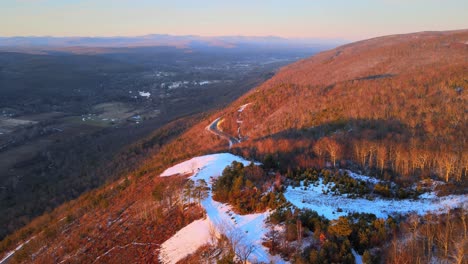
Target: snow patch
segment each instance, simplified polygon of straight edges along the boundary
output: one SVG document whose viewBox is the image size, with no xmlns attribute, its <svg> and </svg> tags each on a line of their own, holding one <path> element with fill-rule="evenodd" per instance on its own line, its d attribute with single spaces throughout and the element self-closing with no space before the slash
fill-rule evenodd
<svg viewBox="0 0 468 264">
<path fill-rule="evenodd" d="M 256 262 L 263 262 L 270 263 L 271 259 L 275 263 L 285 263 L 278 257 L 274 257 L 269 254 L 267 249 L 261 243 L 267 229 L 265 226 L 265 221 L 271 212 L 243 215 L 239 215 L 233 212 L 230 206 L 213 200 L 210 191 L 208 197 L 201 202 L 207 213 L 207 218 L 204 220 L 198 220 L 187 226 L 178 232 L 161 246 L 161 261 L 165 263 L 174 263 L 183 258 L 196 251 L 200 246 L 210 242 L 209 230 L 211 226 L 215 227 L 219 233 L 234 232 L 238 234 L 242 234 L 243 240 L 246 244 L 253 244 L 257 247 L 249 259 Z M 251 162 L 240 157 L 227 153 L 220 153 L 192 158 L 165 170 L 160 176 L 164 176 L 194 174 L 191 178 L 195 181 L 199 179 L 205 180 L 211 189 L 212 180 L 222 174 L 222 171 L 234 161 L 240 162 L 247 166 Z"/>
<path fill-rule="evenodd" d="M 195 252 L 200 247 L 210 242 L 210 231 L 209 233 L 211 223 L 209 219 L 204 219 L 200 220 L 197 220 L 188 225 L 180 230 L 173 236 L 162 244 L 160 258 L 163 263 L 174 264 L 176 263 L 185 257 Z"/>
<path fill-rule="evenodd" d="M 357 253 L 354 249 L 352 249 L 352 253 L 355 259 L 355 263 L 358 264 L 363 264 L 362 257 L 362 256 Z"/>
<path fill-rule="evenodd" d="M 175 89 L 179 88 L 184 87 L 190 83 L 189 81 L 177 81 L 173 82 L 167 86 L 169 90 L 170 89 Z M 165 82 L 164 85 L 165 86 L 166 86 Z M 161 86 L 163 85 L 162 83 Z"/>
<path fill-rule="evenodd" d="M 252 103 L 249 103 L 245 104 L 241 106 L 240 107 L 238 110 L 238 112 L 243 112 L 247 106 L 251 104 Z"/>
<path fill-rule="evenodd" d="M 207 85 L 213 83 L 212 81 L 201 81 L 200 80 L 199 85 L 204 86 L 202 85 Z"/>
<path fill-rule="evenodd" d="M 214 154 L 197 157 L 191 159 L 178 164 L 165 170 L 160 176 L 185 175 L 187 174 L 198 173 L 192 177 L 195 179 L 204 179 L 209 182 L 211 176 L 216 177 L 222 174 L 222 171 L 234 161 L 242 162 L 245 166 L 251 163 L 250 162 L 240 157 L 233 155 L 229 153 L 222 153 L 218 154 Z"/>
<path fill-rule="evenodd" d="M 354 179 L 375 184 L 382 182 L 382 181 L 376 178 L 363 175 L 358 174 L 348 170 L 346 170 L 346 171 L 350 177 L 354 178 Z"/>
<path fill-rule="evenodd" d="M 150 92 L 140 91 L 139 90 L 139 94 L 142 98 L 143 97 L 149 98 L 151 95 L 151 93 Z"/>
<path fill-rule="evenodd" d="M 420 199 L 416 200 L 407 199 L 403 200 L 386 199 L 378 198 L 374 200 L 370 200 L 363 198 L 349 198 L 342 195 L 334 195 L 330 193 L 323 193 L 323 190 L 327 190 L 328 186 L 323 183 L 322 179 L 319 179 L 318 184 L 312 184 L 306 188 L 302 186 L 294 188 L 289 185 L 284 197 L 294 205 L 300 208 L 306 208 L 317 211 L 321 215 L 329 219 L 335 219 L 353 212 L 362 213 L 372 213 L 381 218 L 386 218 L 394 214 L 407 214 L 413 212 L 422 215 L 429 212 L 438 213 L 442 213 L 451 208 L 456 208 L 468 203 L 468 195 L 451 195 L 443 197 L 438 197 L 433 193 L 427 193 L 420 196 Z"/>
<path fill-rule="evenodd" d="M 23 243 L 19 244 L 16 248 L 11 251 L 7 252 L 5 256 L 0 260 L 0 264 L 8 263 L 8 259 L 11 257 L 25 245 L 31 241 L 31 240 L 35 238 L 35 236 L 31 238 Z"/>
</svg>

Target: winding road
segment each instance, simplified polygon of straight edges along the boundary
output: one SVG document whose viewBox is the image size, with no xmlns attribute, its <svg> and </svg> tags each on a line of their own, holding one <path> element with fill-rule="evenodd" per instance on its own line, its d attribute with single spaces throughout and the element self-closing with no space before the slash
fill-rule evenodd
<svg viewBox="0 0 468 264">
<path fill-rule="evenodd" d="M 229 144 L 229 148 L 233 147 L 232 146 L 232 145 L 240 143 L 240 140 L 218 129 L 218 125 L 221 120 L 221 117 L 220 117 L 216 119 L 208 126 L 206 128 L 208 131 L 218 136 L 227 140 L 228 140 Z"/>
<path fill-rule="evenodd" d="M 226 139 L 229 143 L 229 148 L 230 148 L 235 144 L 236 144 L 240 143 L 243 139 L 242 135 L 241 134 L 241 126 L 242 122 L 240 119 L 242 113 L 245 109 L 251 103 L 249 103 L 242 105 L 238 110 L 237 121 L 236 121 L 238 125 L 238 138 L 237 138 L 222 131 L 218 128 L 219 123 L 222 121 L 222 118 L 220 117 L 214 120 L 211 124 L 206 127 L 206 130 L 222 138 Z"/>
</svg>

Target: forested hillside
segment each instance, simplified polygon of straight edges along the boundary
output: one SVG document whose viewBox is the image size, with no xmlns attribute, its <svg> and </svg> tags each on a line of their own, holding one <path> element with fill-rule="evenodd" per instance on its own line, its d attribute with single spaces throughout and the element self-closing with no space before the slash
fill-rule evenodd
<svg viewBox="0 0 468 264">
<path fill-rule="evenodd" d="M 351 248 L 358 250 L 367 263 L 428 263 L 432 261 L 463 263 L 467 238 L 466 211 L 455 209 L 440 215 L 406 216 L 384 219 L 365 214 L 350 215 L 329 221 L 318 213 L 305 210 L 292 210 L 290 205 L 277 205 L 289 185 L 305 189 L 304 181 L 317 185 L 324 180 L 343 185 L 335 192 L 363 196 L 371 193 L 371 199 L 405 199 L 422 194 L 421 179 L 437 181 L 437 195 L 467 194 L 467 179 L 468 153 L 467 146 L 468 31 L 431 32 L 383 37 L 346 45 L 285 67 L 272 78 L 224 109 L 205 118 L 178 137 L 161 143 L 139 168 L 115 182 L 88 193 L 35 220 L 29 225 L 2 241 L 0 251 L 5 252 L 29 240 L 11 261 L 43 263 L 60 262 L 82 263 L 126 261 L 138 263 L 157 261 L 161 244 L 183 227 L 204 216 L 200 204 L 181 202 L 188 175 L 160 178 L 160 174 L 170 166 L 198 155 L 228 151 L 246 158 L 263 162 L 261 169 L 240 167 L 226 170 L 218 183 L 213 185 L 216 199 L 231 203 L 239 214 L 277 208 L 270 217 L 270 224 L 282 225 L 285 234 L 280 247 L 276 242 L 276 232 L 268 233 L 265 243 L 271 254 L 277 254 L 293 263 L 354 263 Z M 230 149 L 226 140 L 210 133 L 206 128 L 218 117 L 223 118 L 217 127 L 229 135 L 238 136 L 241 130 L 241 142 Z M 343 174 L 343 169 L 375 177 L 384 182 L 367 185 Z M 271 199 L 256 193 L 266 183 L 273 185 Z M 203 259 L 204 253 L 200 251 L 185 262 Z M 312 240 L 311 246 L 302 248 L 296 243 Z M 237 195 L 248 193 L 239 204 Z M 252 199 L 263 199 L 261 203 L 253 203 Z M 174 123 L 171 130 L 183 125 Z"/>
<path fill-rule="evenodd" d="M 377 175 L 400 176 L 404 178 L 436 176 L 445 181 L 466 182 L 467 151 L 466 132 L 468 128 L 467 115 L 468 56 L 467 31 L 444 33 L 425 33 L 384 37 L 343 46 L 286 67 L 273 78 L 240 100 L 239 104 L 251 103 L 242 114 L 242 131 L 247 140 L 237 148 L 239 152 L 258 158 L 268 153 L 286 160 L 291 167 L 317 165 L 324 166 L 324 162 L 339 163 L 346 167 L 354 165 Z M 237 113 L 234 108 L 226 113 L 222 128 L 232 134 L 237 133 Z"/>
</svg>

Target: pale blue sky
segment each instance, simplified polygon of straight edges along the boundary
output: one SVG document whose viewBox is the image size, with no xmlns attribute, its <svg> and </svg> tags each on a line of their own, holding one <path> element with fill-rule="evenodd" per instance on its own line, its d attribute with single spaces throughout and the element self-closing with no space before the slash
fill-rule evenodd
<svg viewBox="0 0 468 264">
<path fill-rule="evenodd" d="M 343 38 L 354 40 L 383 35 L 429 30 L 447 30 L 468 28 L 468 0 L 184 0 L 27 0 L 0 0 L 0 36 L 40 36 L 44 35 L 61 36 L 135 36 L 155 33 L 181 35 L 189 34 L 209 36 L 228 35 L 271 35 L 289 37 Z"/>
</svg>

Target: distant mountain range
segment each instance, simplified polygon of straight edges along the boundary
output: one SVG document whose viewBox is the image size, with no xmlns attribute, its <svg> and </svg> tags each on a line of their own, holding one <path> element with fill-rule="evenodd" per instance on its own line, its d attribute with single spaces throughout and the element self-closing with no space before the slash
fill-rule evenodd
<svg viewBox="0 0 468 264">
<path fill-rule="evenodd" d="M 61 37 L 39 36 L 0 37 L 0 50 L 31 49 L 43 48 L 51 49 L 55 49 L 77 47 L 91 47 L 110 48 L 167 46 L 179 48 L 211 48 L 215 47 L 220 48 L 250 48 L 254 47 L 259 48 L 275 49 L 308 48 L 319 48 L 336 46 L 347 42 L 346 40 L 338 39 L 324 39 L 314 38 L 290 39 L 272 36 L 259 37 L 255 36 L 230 36 L 208 37 L 190 35 L 182 36 L 159 34 L 153 34 L 144 36 L 128 37 Z"/>
</svg>

